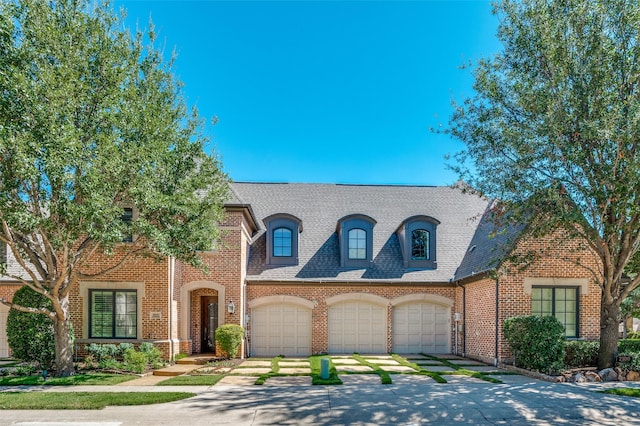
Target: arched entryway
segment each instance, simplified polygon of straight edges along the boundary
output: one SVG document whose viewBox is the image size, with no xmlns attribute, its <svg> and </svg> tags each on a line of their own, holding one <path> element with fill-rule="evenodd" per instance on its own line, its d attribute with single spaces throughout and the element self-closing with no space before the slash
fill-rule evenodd
<svg viewBox="0 0 640 426">
<path fill-rule="evenodd" d="M 215 352 L 215 329 L 224 323 L 224 311 L 225 290 L 224 286 L 208 281 L 196 281 L 184 285 L 181 289 L 181 311 L 180 338 L 191 342 L 191 352 L 196 353 L 210 353 Z"/>
</svg>

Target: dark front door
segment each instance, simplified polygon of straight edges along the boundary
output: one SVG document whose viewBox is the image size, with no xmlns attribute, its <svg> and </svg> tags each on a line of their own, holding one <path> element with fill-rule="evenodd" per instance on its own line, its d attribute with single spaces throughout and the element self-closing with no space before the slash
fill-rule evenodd
<svg viewBox="0 0 640 426">
<path fill-rule="evenodd" d="M 201 352 L 215 352 L 215 331 L 218 326 L 218 305 L 217 296 L 206 296 L 201 298 L 202 307 L 201 308 L 202 315 L 201 324 L 202 337 L 201 348 Z"/>
</svg>

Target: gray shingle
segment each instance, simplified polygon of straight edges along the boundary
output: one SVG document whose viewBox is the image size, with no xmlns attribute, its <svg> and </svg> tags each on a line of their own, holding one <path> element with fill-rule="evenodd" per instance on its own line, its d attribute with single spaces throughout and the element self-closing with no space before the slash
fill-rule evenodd
<svg viewBox="0 0 640 426">
<path fill-rule="evenodd" d="M 255 239 L 250 250 L 247 280 L 252 281 L 262 280 L 269 281 L 370 281 L 381 280 L 399 282 L 447 282 L 455 277 L 475 234 L 479 223 L 490 203 L 486 199 L 449 187 L 347 185 L 324 184 L 265 183 L 233 183 L 234 198 L 251 206 L 263 231 Z M 396 231 L 406 219 L 418 215 L 428 215 L 440 221 L 437 231 L 437 270 L 408 270 L 403 268 L 401 251 Z M 373 265 L 365 269 L 341 268 L 336 228 L 339 220 L 351 214 L 365 214 L 378 221 L 373 230 Z M 277 213 L 288 213 L 302 220 L 304 231 L 300 234 L 299 247 L 299 264 L 294 266 L 271 266 L 265 264 L 265 251 L 264 218 Z"/>
</svg>

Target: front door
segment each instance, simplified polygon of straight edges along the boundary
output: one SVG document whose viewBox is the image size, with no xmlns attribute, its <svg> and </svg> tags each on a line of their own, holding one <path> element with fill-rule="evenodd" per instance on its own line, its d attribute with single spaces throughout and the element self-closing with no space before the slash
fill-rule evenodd
<svg viewBox="0 0 640 426">
<path fill-rule="evenodd" d="M 201 345 L 201 353 L 211 352 L 215 352 L 215 331 L 218 326 L 218 303 L 217 296 L 205 296 L 201 298 L 201 310 L 202 314 L 201 323 L 202 338 Z"/>
</svg>

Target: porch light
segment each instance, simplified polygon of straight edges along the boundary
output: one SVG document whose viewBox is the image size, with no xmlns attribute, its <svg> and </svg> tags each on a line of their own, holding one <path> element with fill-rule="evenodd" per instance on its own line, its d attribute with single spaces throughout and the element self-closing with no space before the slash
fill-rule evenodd
<svg viewBox="0 0 640 426">
<path fill-rule="evenodd" d="M 230 314 L 234 314 L 235 312 L 235 305 L 233 301 L 231 300 L 230 299 L 228 306 L 227 306 L 229 315 Z"/>
</svg>

